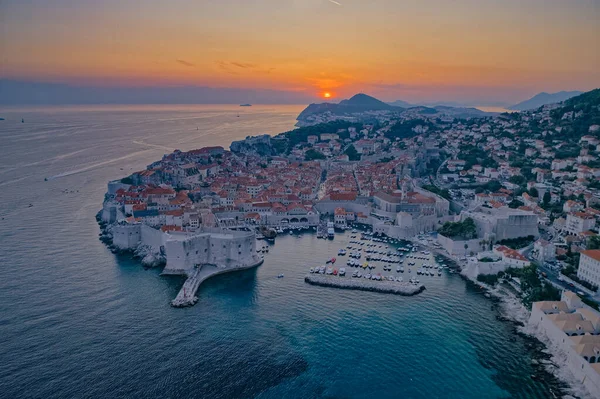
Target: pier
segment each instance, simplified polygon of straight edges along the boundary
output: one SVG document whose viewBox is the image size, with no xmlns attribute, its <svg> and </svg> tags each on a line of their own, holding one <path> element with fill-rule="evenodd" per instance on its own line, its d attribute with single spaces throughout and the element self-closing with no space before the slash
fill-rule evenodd
<svg viewBox="0 0 600 399">
<path fill-rule="evenodd" d="M 314 285 L 347 289 L 386 293 L 407 296 L 415 295 L 425 290 L 424 284 L 414 284 L 407 282 L 377 281 L 362 278 L 357 279 L 317 274 L 310 274 L 305 276 L 305 282 Z"/>
<path fill-rule="evenodd" d="M 171 306 L 176 307 L 184 307 L 193 306 L 198 300 L 196 293 L 200 286 L 206 279 L 219 274 L 248 269 L 259 266 L 265 260 L 261 259 L 258 262 L 245 266 L 224 267 L 208 264 L 200 265 L 189 275 L 175 299 L 171 300 Z"/>
</svg>

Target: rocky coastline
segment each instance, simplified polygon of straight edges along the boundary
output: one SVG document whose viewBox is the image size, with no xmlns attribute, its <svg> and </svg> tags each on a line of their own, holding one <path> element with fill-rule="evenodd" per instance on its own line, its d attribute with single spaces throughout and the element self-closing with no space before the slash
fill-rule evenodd
<svg viewBox="0 0 600 399">
<path fill-rule="evenodd" d="M 541 333 L 530 328 L 528 324 L 530 312 L 523 304 L 513 288 L 504 284 L 499 284 L 493 287 L 478 281 L 474 277 L 462 272 L 460 260 L 428 245 L 420 240 L 409 240 L 415 243 L 426 247 L 433 252 L 451 261 L 455 264 L 452 268 L 464 280 L 468 287 L 491 301 L 491 310 L 495 312 L 497 320 L 511 324 L 513 334 L 524 340 L 527 348 L 531 353 L 532 360 L 531 364 L 535 372 L 529 376 L 535 380 L 542 381 L 550 386 L 555 398 L 591 398 L 588 392 L 583 389 L 563 364 L 566 360 L 561 351 L 551 345 L 548 339 Z"/>
<path fill-rule="evenodd" d="M 102 210 L 96 214 L 96 219 L 99 225 L 101 231 L 99 235 L 99 240 L 105 244 L 114 254 L 129 254 L 139 261 L 146 268 L 151 268 L 166 266 L 166 257 L 162 254 L 155 251 L 150 247 L 142 244 L 138 245 L 134 250 L 119 248 L 113 242 L 112 224 L 107 223 L 101 219 Z"/>
</svg>

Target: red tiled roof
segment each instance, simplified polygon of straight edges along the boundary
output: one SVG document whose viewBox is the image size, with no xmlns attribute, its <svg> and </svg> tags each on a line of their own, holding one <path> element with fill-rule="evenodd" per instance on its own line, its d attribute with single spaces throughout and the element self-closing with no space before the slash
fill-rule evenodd
<svg viewBox="0 0 600 399">
<path fill-rule="evenodd" d="M 585 255 L 597 261 L 600 261 L 600 249 L 596 249 L 592 250 L 586 250 L 581 252 L 581 254 Z"/>
<path fill-rule="evenodd" d="M 180 226 L 170 225 L 164 225 L 162 226 L 161 227 L 161 231 L 165 232 L 172 231 L 182 231 L 182 229 Z"/>
<path fill-rule="evenodd" d="M 331 193 L 329 198 L 333 201 L 352 201 L 356 200 L 357 194 L 355 193 Z"/>
</svg>

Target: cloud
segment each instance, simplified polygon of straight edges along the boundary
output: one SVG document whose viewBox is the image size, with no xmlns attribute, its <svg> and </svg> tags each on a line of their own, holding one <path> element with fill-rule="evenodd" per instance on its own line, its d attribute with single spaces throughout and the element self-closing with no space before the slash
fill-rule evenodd
<svg viewBox="0 0 600 399">
<path fill-rule="evenodd" d="M 339 6 L 342 6 L 342 4 L 334 0 L 327 0 L 330 2 Z"/>
<path fill-rule="evenodd" d="M 239 74 L 243 70 L 251 71 L 260 73 L 264 73 L 268 74 L 275 70 L 275 67 L 265 68 L 260 66 L 256 64 L 244 62 L 234 61 L 215 61 L 218 67 L 228 73 L 233 74 Z"/>
<path fill-rule="evenodd" d="M 195 64 L 185 61 L 186 60 L 177 59 L 176 62 L 187 67 L 195 67 Z"/>
<path fill-rule="evenodd" d="M 234 62 L 230 62 L 231 65 L 234 66 L 241 68 L 254 68 L 257 66 L 255 65 L 250 63 Z"/>
</svg>

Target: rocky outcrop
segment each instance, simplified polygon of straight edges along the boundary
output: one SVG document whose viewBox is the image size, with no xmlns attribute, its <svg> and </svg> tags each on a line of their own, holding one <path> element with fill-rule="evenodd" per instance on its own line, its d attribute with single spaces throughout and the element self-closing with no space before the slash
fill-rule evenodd
<svg viewBox="0 0 600 399">
<path fill-rule="evenodd" d="M 248 137 L 245 140 L 233 141 L 230 146 L 230 150 L 235 153 L 248 154 L 255 154 L 261 156 L 268 156 L 275 155 L 275 152 L 271 144 L 271 137 L 268 135 L 260 135 L 262 136 Z"/>
<path fill-rule="evenodd" d="M 115 244 L 113 240 L 114 237 L 113 232 L 115 225 L 104 222 L 102 218 L 102 211 L 100 211 L 96 217 L 100 227 L 101 231 L 99 238 L 114 254 L 124 254 L 128 253 L 140 260 L 143 266 L 148 268 L 161 267 L 166 264 L 166 258 L 165 254 L 154 249 L 153 247 L 139 243 L 134 247 L 121 247 Z"/>
<path fill-rule="evenodd" d="M 166 263 L 166 258 L 164 254 L 158 253 L 154 251 L 152 247 L 144 245 L 139 245 L 133 252 L 134 256 L 141 259 L 142 266 L 150 268 L 164 266 Z"/>
</svg>

